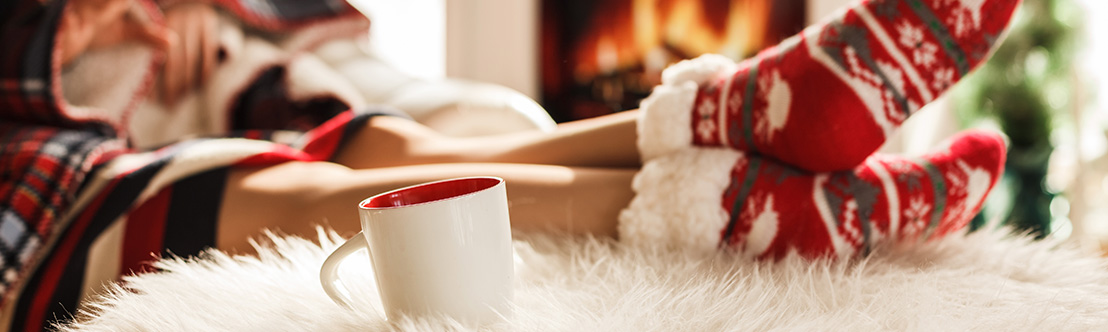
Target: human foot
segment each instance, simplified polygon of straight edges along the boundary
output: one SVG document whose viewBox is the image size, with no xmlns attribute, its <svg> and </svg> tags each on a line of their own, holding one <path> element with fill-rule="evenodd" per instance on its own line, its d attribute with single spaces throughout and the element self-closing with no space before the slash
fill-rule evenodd
<svg viewBox="0 0 1108 332">
<path fill-rule="evenodd" d="M 933 239 L 963 229 L 974 216 L 1002 172 L 1005 156 L 1004 142 L 997 134 L 970 130 L 950 140 L 944 146 L 918 159 L 876 154 L 852 170 L 828 173 L 813 173 L 797 169 L 765 158 L 721 148 L 692 148 L 649 161 L 635 180 L 636 197 L 620 217 L 620 237 L 625 241 L 645 243 L 665 243 L 675 248 L 715 249 L 729 248 L 757 258 L 780 258 L 794 251 L 804 257 L 846 257 L 867 252 L 873 244 L 883 240 L 905 242 Z"/>
<path fill-rule="evenodd" d="M 739 150 L 761 154 L 809 171 L 831 171 L 852 169 L 873 153 L 909 115 L 937 97 L 987 58 L 1018 5 L 1019 0 L 871 0 L 862 2 L 838 14 L 829 21 L 815 25 L 752 58 L 737 64 L 722 56 L 709 55 L 676 64 L 663 73 L 663 83 L 643 102 L 639 144 L 645 161 L 691 145 L 704 146 L 727 145 Z"/>
</svg>

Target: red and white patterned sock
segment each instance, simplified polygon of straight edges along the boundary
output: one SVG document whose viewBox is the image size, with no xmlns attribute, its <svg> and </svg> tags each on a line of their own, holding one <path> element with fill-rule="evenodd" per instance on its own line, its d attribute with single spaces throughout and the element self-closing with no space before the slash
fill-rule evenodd
<svg viewBox="0 0 1108 332">
<path fill-rule="evenodd" d="M 643 103 L 639 130 L 640 148 L 645 161 L 690 146 L 730 146 L 738 150 L 757 153 L 809 171 L 830 171 L 851 169 L 872 154 L 909 115 L 936 98 L 987 58 L 1010 20 L 1020 0 L 868 0 L 840 13 L 830 21 L 813 26 L 752 58 L 736 64 L 723 56 L 709 55 L 675 64 L 663 72 L 663 82 Z"/>
<path fill-rule="evenodd" d="M 636 198 L 621 214 L 620 235 L 622 241 L 707 250 L 729 248 L 757 258 L 780 258 L 794 251 L 805 258 L 847 257 L 867 252 L 872 245 L 884 241 L 912 242 L 932 239 L 963 229 L 974 216 L 1002 172 L 1006 148 L 1001 137 L 994 133 L 971 131 L 959 135 L 929 155 L 917 158 L 874 155 L 852 170 L 827 173 L 810 173 L 764 158 L 722 148 L 692 148 L 648 161 L 635 180 Z"/>
</svg>

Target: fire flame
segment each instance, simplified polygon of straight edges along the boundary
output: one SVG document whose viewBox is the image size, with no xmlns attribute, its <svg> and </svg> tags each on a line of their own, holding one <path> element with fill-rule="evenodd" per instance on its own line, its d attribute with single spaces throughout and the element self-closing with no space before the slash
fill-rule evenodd
<svg viewBox="0 0 1108 332">
<path fill-rule="evenodd" d="M 599 4 L 586 35 L 582 36 L 575 55 L 576 64 L 574 73 L 578 81 L 585 81 L 597 75 L 611 73 L 630 66 L 641 65 L 647 73 L 659 72 L 672 61 L 707 53 L 718 53 L 737 59 L 764 47 L 767 27 L 773 0 L 614 0 Z M 658 54 L 669 53 L 669 60 Z"/>
</svg>

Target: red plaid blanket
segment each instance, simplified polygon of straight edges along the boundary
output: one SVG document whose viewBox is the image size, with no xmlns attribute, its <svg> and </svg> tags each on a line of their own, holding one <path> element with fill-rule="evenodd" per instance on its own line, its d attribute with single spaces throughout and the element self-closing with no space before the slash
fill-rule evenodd
<svg viewBox="0 0 1108 332">
<path fill-rule="evenodd" d="M 227 117 L 233 120 L 225 136 L 186 140 L 152 151 L 136 151 L 130 143 L 124 118 L 104 116 L 86 108 L 78 109 L 63 100 L 60 85 L 60 65 L 55 57 L 55 37 L 66 0 L 19 0 L 0 3 L 0 117 L 0 330 L 40 330 L 75 313 L 84 286 L 90 248 L 99 235 L 112 225 L 124 225 L 120 275 L 143 270 L 152 253 L 194 254 L 214 244 L 216 218 L 227 171 L 235 167 L 272 164 L 292 160 L 327 160 L 354 128 L 360 128 L 372 114 L 355 115 L 339 100 L 314 100 L 309 105 L 291 102 L 281 91 L 280 75 L 262 75 L 245 90 Z M 365 19 L 344 1 L 219 0 L 212 2 L 257 29 L 278 32 L 307 28 L 320 21 Z M 279 142 L 272 140 L 274 130 L 302 131 L 295 141 Z M 138 0 L 157 18 L 158 5 L 147 0 Z M 146 85 L 135 92 L 137 100 L 145 97 Z M 113 110 L 112 114 L 125 114 L 131 110 Z"/>
</svg>

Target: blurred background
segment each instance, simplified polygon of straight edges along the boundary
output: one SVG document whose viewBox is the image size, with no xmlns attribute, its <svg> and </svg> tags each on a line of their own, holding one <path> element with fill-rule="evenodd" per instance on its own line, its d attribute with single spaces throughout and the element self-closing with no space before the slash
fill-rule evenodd
<svg viewBox="0 0 1108 332">
<path fill-rule="evenodd" d="M 659 80 L 661 69 L 674 62 L 706 53 L 720 53 L 737 60 L 748 57 L 849 4 L 849 0 L 351 0 L 373 20 L 370 44 L 376 55 L 402 71 L 424 79 L 461 78 L 500 84 L 515 89 L 538 101 L 556 121 L 563 122 L 636 108 L 639 102 Z M 938 101 L 909 119 L 902 130 L 882 148 L 886 152 L 920 154 L 951 134 L 968 127 L 986 127 L 1005 132 L 1011 141 L 1005 175 L 974 226 L 1012 225 L 1022 232 L 1068 240 L 1090 251 L 1108 252 L 1108 82 L 1101 81 L 1108 74 L 1108 0 L 1025 0 L 1006 39 L 991 60 Z"/>
</svg>

